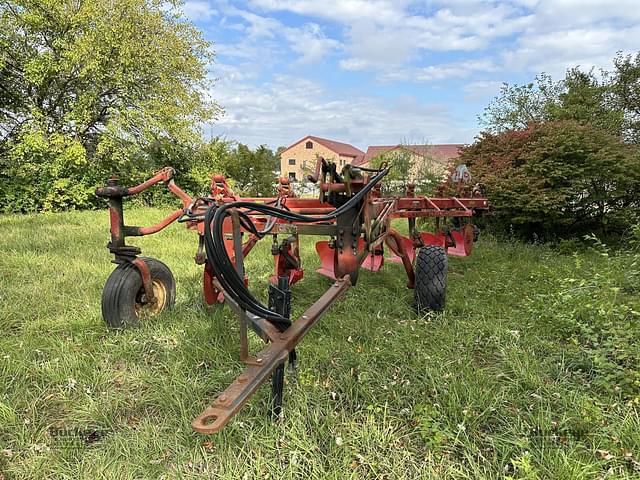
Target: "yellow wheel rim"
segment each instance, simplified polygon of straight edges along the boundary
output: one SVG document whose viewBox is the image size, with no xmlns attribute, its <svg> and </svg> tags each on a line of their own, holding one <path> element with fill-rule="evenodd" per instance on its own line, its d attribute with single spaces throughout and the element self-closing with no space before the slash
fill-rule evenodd
<svg viewBox="0 0 640 480">
<path fill-rule="evenodd" d="M 145 295 L 143 287 L 137 297 L 141 300 L 136 302 L 134 308 L 138 317 L 150 317 L 159 314 L 164 308 L 166 304 L 167 292 L 165 285 L 161 282 L 153 279 L 152 283 L 153 293 L 155 298 L 154 302 L 145 302 Z"/>
</svg>

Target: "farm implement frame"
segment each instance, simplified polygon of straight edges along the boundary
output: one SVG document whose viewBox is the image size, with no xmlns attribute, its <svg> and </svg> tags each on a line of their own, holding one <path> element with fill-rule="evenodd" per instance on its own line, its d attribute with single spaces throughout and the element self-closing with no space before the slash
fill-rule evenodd
<svg viewBox="0 0 640 480">
<path fill-rule="evenodd" d="M 418 310 L 439 310 L 444 309 L 448 255 L 466 256 L 471 254 L 479 230 L 471 223 L 472 217 L 488 210 L 489 204 L 478 187 L 469 188 L 466 168 L 456 170 L 457 192 L 463 194 L 450 197 L 428 197 L 415 194 L 415 188 L 409 184 L 401 197 L 382 195 L 382 182 L 390 168 L 386 163 L 375 169 L 345 166 L 338 172 L 336 165 L 321 158 L 309 180 L 318 185 L 318 198 L 297 198 L 289 179 L 279 178 L 274 198 L 243 198 L 235 194 L 221 175 L 212 175 L 210 196 L 193 198 L 174 183 L 174 169 L 164 168 L 139 186 L 123 187 L 113 177 L 95 193 L 107 199 L 110 214 L 111 238 L 108 247 L 117 265 L 105 284 L 102 299 L 102 315 L 111 328 L 123 328 L 137 325 L 140 318 L 157 314 L 175 303 L 175 281 L 169 267 L 156 259 L 141 256 L 140 248 L 126 244 L 126 238 L 155 234 L 176 221 L 199 234 L 195 262 L 203 266 L 203 293 L 206 304 L 225 303 L 238 315 L 240 328 L 240 359 L 247 367 L 192 423 L 193 430 L 206 434 L 219 432 L 265 381 L 272 379 L 272 415 L 280 415 L 282 405 L 285 363 L 294 369 L 297 360 L 295 347 L 332 304 L 357 282 L 360 268 L 378 272 L 386 261 L 402 263 Z M 313 235 L 326 238 L 315 243 L 321 266 L 317 271 L 334 282 L 295 322 L 290 320 L 291 298 L 290 287 L 304 277 L 299 249 L 301 235 Z M 155 225 L 147 227 L 129 226 L 124 222 L 123 197 L 135 195 L 161 182 L 180 199 L 183 205 Z M 249 277 L 244 267 L 244 260 L 258 242 L 267 237 L 271 239 L 271 253 L 274 258 L 274 274 L 270 277 L 268 305 L 261 304 L 248 289 Z M 248 330 L 255 332 L 267 345 L 254 355 L 249 352 Z M 409 235 L 405 236 L 391 226 L 392 219 L 407 218 Z M 435 218 L 432 232 L 420 231 L 416 221 L 421 218 Z M 385 258 L 385 246 L 390 250 L 392 256 Z"/>
</svg>

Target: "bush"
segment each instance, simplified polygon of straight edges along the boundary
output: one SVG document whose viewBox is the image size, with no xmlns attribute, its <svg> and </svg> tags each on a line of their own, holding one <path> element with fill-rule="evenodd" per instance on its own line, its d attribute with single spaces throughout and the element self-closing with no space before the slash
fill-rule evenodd
<svg viewBox="0 0 640 480">
<path fill-rule="evenodd" d="M 19 140 L 0 161 L 0 190 L 3 194 L 0 198 L 0 213 L 18 213 L 95 208 L 101 208 L 105 202 L 94 195 L 96 187 L 105 185 L 107 179 L 113 175 L 117 176 L 122 186 L 133 186 L 146 180 L 163 167 L 170 166 L 176 170 L 176 183 L 191 196 L 205 196 L 210 194 L 211 174 L 218 173 L 226 175 L 237 194 L 253 196 L 273 196 L 278 159 L 272 151 L 263 145 L 253 150 L 246 146 L 217 138 L 201 144 L 181 145 L 167 139 L 155 142 L 145 150 L 129 150 L 126 155 L 120 154 L 101 156 L 110 160 L 89 159 L 81 143 L 56 133 L 46 136 L 37 130 L 23 135 Z M 144 205 L 177 205 L 177 198 L 165 188 L 155 187 L 131 198 L 134 203 Z"/>
<path fill-rule="evenodd" d="M 430 154 L 422 151 L 422 146 L 418 146 L 407 144 L 379 155 L 371 160 L 371 168 L 379 168 L 384 162 L 392 167 L 384 180 L 381 187 L 384 195 L 403 196 L 409 184 L 414 184 L 415 193 L 421 195 L 432 195 L 435 189 L 442 181 L 446 173 L 439 160 Z"/>
<path fill-rule="evenodd" d="M 70 140 L 59 134 L 52 134 L 47 138 L 38 132 L 28 132 L 22 136 L 21 141 L 9 150 L 0 180 L 0 191 L 4 192 L 0 200 L 0 211 L 11 212 L 16 211 L 20 212 L 62 210 L 72 207 L 87 208 L 95 202 L 94 189 L 95 173 L 87 159 L 85 149 L 78 141 Z"/>
<path fill-rule="evenodd" d="M 231 179 L 235 193 L 247 196 L 273 196 L 275 192 L 276 172 L 279 168 L 279 159 L 270 149 L 262 145 L 253 150 L 242 144 L 238 144 L 228 152 L 220 166 L 219 172 L 224 174 Z"/>
<path fill-rule="evenodd" d="M 627 401 L 640 402 L 639 390 L 640 384 L 640 346 L 637 341 L 640 330 L 640 314 L 637 294 L 640 290 L 640 254 L 629 252 L 614 252 L 592 235 L 589 240 L 595 244 L 594 251 L 603 261 L 593 262 L 585 261 L 585 256 L 575 255 L 575 263 L 570 277 L 561 278 L 547 293 L 534 295 L 525 302 L 525 308 L 536 321 L 537 325 L 545 325 L 544 331 L 553 332 L 554 341 L 560 340 L 564 346 L 562 361 L 567 364 L 568 369 L 577 373 L 603 391 L 618 394 Z M 541 273 L 542 278 L 552 279 L 558 275 L 556 271 L 546 266 Z"/>
<path fill-rule="evenodd" d="M 504 231 L 512 231 L 523 237 L 530 238 L 537 236 L 548 240 L 557 237 L 573 237 L 590 232 L 621 233 L 638 221 L 634 216 L 640 210 L 640 154 L 637 147 L 625 144 L 618 138 L 589 125 L 580 125 L 573 121 L 557 121 L 531 125 L 523 130 L 512 130 L 496 134 L 484 133 L 462 153 L 461 160 L 469 166 L 476 180 L 485 184 L 487 195 L 495 209 L 492 222 Z"/>
</svg>

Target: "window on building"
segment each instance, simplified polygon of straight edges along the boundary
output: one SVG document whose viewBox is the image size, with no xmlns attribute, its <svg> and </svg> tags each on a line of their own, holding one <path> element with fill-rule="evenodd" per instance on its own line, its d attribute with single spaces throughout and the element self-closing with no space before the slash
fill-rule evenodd
<svg viewBox="0 0 640 480">
<path fill-rule="evenodd" d="M 289 175 L 289 180 L 292 181 L 296 181 L 296 173 L 294 172 L 289 172 L 288 177 Z"/>
<path fill-rule="evenodd" d="M 313 149 L 313 142 L 311 141 L 307 141 L 306 144 L 306 149 Z"/>
<path fill-rule="evenodd" d="M 289 165 L 296 165 L 296 160 L 294 159 L 289 159 L 288 162 Z"/>
</svg>

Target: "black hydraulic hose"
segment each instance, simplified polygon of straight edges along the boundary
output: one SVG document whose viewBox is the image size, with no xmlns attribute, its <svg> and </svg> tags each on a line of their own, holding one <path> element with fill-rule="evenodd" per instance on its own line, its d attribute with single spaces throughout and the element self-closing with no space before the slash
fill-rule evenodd
<svg viewBox="0 0 640 480">
<path fill-rule="evenodd" d="M 356 194 L 344 204 L 329 214 L 314 216 L 300 214 L 263 204 L 245 201 L 237 201 L 220 206 L 214 205 L 206 211 L 204 225 L 204 241 L 208 261 L 216 277 L 226 293 L 232 297 L 242 308 L 260 317 L 268 320 L 276 324 L 288 324 L 290 320 L 268 309 L 257 300 L 245 286 L 227 252 L 224 244 L 223 223 L 230 209 L 247 209 L 239 212 L 240 222 L 244 229 L 262 238 L 267 232 L 259 232 L 249 216 L 250 213 L 257 212 L 293 222 L 310 223 L 333 220 L 360 202 L 364 197 L 388 172 L 390 168 L 385 168 L 374 177 Z"/>
<path fill-rule="evenodd" d="M 279 323 L 287 319 L 267 309 L 256 300 L 245 287 L 244 282 L 237 273 L 224 247 L 224 239 L 222 233 L 222 222 L 227 214 L 226 210 L 233 208 L 248 208 L 250 212 L 255 211 L 276 216 L 290 221 L 309 222 L 314 222 L 333 219 L 359 202 L 370 189 L 388 172 L 384 171 L 373 179 L 367 186 L 344 205 L 328 215 L 313 217 L 287 212 L 251 202 L 234 202 L 214 209 L 208 211 L 205 220 L 205 246 L 210 263 L 223 288 L 241 305 L 247 310 L 257 315 Z M 258 233 L 248 216 L 245 212 L 240 212 L 243 222 L 243 227 L 253 233 Z M 214 226 L 212 236 L 211 227 L 212 222 Z M 246 225 L 245 221 L 251 225 Z"/>
</svg>

